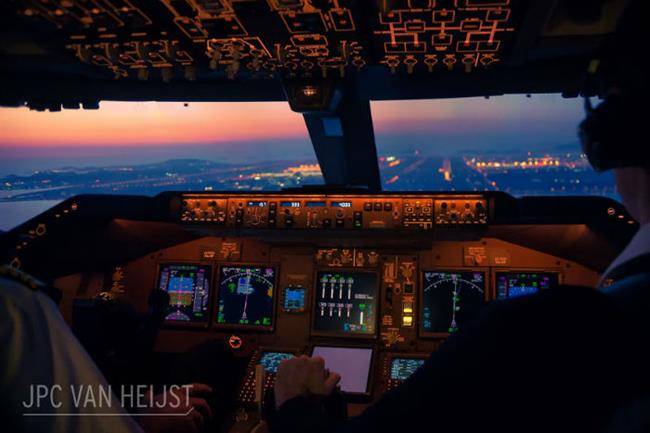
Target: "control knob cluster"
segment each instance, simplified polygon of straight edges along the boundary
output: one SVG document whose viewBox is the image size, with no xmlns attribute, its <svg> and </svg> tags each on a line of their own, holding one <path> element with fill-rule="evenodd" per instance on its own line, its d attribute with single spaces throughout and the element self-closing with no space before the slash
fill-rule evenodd
<svg viewBox="0 0 650 433">
<path fill-rule="evenodd" d="M 226 223 L 226 200 L 208 199 L 187 199 L 183 201 L 182 221 L 215 223 L 221 225 Z"/>
<path fill-rule="evenodd" d="M 460 225 L 483 224 L 487 224 L 487 208 L 485 200 L 452 199 L 450 200 L 437 200 L 435 203 L 435 217 L 436 225 Z"/>
</svg>

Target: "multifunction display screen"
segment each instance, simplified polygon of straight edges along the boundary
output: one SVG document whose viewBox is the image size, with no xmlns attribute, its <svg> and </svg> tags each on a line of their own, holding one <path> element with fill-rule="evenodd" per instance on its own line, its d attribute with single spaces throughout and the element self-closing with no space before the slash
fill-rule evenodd
<svg viewBox="0 0 650 433">
<path fill-rule="evenodd" d="M 475 317 L 484 304 L 485 296 L 485 274 L 481 272 L 471 272 L 442 271 L 438 272 L 424 272 L 423 279 L 423 293 L 421 305 L 421 325 L 423 333 L 453 333 L 464 323 Z"/>
<path fill-rule="evenodd" d="M 418 368 L 424 364 L 425 360 L 416 358 L 394 358 L 391 360 L 390 371 L 390 379 L 395 380 L 404 381 L 410 377 Z"/>
<path fill-rule="evenodd" d="M 315 346 L 312 352 L 312 356 L 324 358 L 325 364 L 325 368 L 332 372 L 338 373 L 341 377 L 339 384 L 342 391 L 347 393 L 358 394 L 369 394 L 369 378 L 372 362 L 373 352 L 373 348 L 334 347 L 330 346 Z"/>
<path fill-rule="evenodd" d="M 237 325 L 245 327 L 258 327 L 271 328 L 273 324 L 273 307 L 275 279 L 275 270 L 269 267 L 247 266 L 222 266 L 220 272 L 217 305 L 216 323 L 222 325 Z"/>
<path fill-rule="evenodd" d="M 283 352 L 263 352 L 258 361 L 257 364 L 263 366 L 265 372 L 274 374 L 277 373 L 278 366 L 282 361 L 293 358 L 295 356 L 291 353 Z"/>
<path fill-rule="evenodd" d="M 171 298 L 166 314 L 165 321 L 172 322 L 205 323 L 208 319 L 211 267 L 193 264 L 162 264 L 159 269 L 158 288 L 167 292 Z"/>
<path fill-rule="evenodd" d="M 317 276 L 314 309 L 313 330 L 318 334 L 341 335 L 350 335 L 354 334 L 374 336 L 376 332 L 376 319 L 378 300 L 378 287 L 376 274 L 368 273 L 344 272 L 319 272 Z"/>
<path fill-rule="evenodd" d="M 543 290 L 554 288 L 559 284 L 559 274 L 550 272 L 524 272 L 512 271 L 510 272 L 498 272 L 496 275 L 497 299 L 502 299 L 513 298 L 533 294 Z"/>
</svg>

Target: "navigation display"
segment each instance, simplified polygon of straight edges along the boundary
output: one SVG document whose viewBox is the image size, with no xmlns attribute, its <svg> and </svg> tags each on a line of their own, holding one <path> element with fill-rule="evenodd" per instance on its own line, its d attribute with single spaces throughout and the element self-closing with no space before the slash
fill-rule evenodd
<svg viewBox="0 0 650 433">
<path fill-rule="evenodd" d="M 425 334 L 454 333 L 464 323 L 475 317 L 484 304 L 485 296 L 485 274 L 481 272 L 472 272 L 441 271 L 437 272 L 424 272 L 423 279 L 423 291 L 421 313 L 421 331 Z"/>
<path fill-rule="evenodd" d="M 166 312 L 165 321 L 172 322 L 203 323 L 208 322 L 211 267 L 193 264 L 162 264 L 159 269 L 158 288 L 167 292 L 171 298 Z"/>
<path fill-rule="evenodd" d="M 496 275 L 497 299 L 502 299 L 513 298 L 533 294 L 540 291 L 556 287 L 559 283 L 559 274 L 550 272 L 524 272 L 512 271 L 510 272 L 498 272 Z"/>
<path fill-rule="evenodd" d="M 273 308 L 275 277 L 275 270 L 270 267 L 244 266 L 222 266 L 220 272 L 216 320 L 217 324 L 269 328 L 273 327 Z"/>
<path fill-rule="evenodd" d="M 266 373 L 270 373 L 274 374 L 278 372 L 277 371 L 279 365 L 282 361 L 293 358 L 295 356 L 291 353 L 283 352 L 263 352 L 257 364 L 262 365 Z"/>
<path fill-rule="evenodd" d="M 404 381 L 410 377 L 418 368 L 424 364 L 425 359 L 411 358 L 393 358 L 391 362 L 390 371 L 390 379 L 395 380 Z"/>
<path fill-rule="evenodd" d="M 330 346 L 315 346 L 312 352 L 312 356 L 322 357 L 325 362 L 325 368 L 332 372 L 338 373 L 341 377 L 339 384 L 343 392 L 355 394 L 369 394 L 369 375 L 372 362 L 373 348 L 332 347 Z"/>
<path fill-rule="evenodd" d="M 378 287 L 376 274 L 353 272 L 318 272 L 317 279 L 314 308 L 313 330 L 315 334 L 326 335 L 347 335 L 374 336 L 376 332 L 376 316 L 378 301 Z"/>
</svg>

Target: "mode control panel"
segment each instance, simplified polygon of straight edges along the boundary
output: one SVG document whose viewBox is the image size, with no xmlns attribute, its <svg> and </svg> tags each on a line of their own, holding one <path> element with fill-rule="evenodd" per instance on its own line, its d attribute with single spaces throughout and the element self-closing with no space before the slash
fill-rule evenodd
<svg viewBox="0 0 650 433">
<path fill-rule="evenodd" d="M 291 229 L 326 230 L 330 229 L 361 230 L 415 230 L 426 231 L 438 226 L 483 225 L 488 224 L 488 199 L 480 194 L 456 195 L 409 194 L 379 195 L 293 195 L 251 194 L 189 193 L 182 196 L 182 208 L 179 218 L 182 223 L 210 224 L 232 228 L 267 229 Z"/>
</svg>

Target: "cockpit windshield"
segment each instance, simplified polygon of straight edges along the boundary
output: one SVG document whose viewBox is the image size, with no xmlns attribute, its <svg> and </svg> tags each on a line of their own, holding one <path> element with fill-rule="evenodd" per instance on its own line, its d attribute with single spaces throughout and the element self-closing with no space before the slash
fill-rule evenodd
<svg viewBox="0 0 650 433">
<path fill-rule="evenodd" d="M 581 99 L 565 99 L 558 95 L 545 95 L 513 95 L 484 98 L 470 98 L 435 100 L 381 101 L 372 102 L 373 121 L 379 158 L 383 189 L 391 191 L 418 190 L 451 191 L 504 191 L 515 196 L 538 195 L 597 195 L 617 198 L 612 173 L 598 174 L 590 167 L 586 158 L 581 152 L 576 127 L 584 116 Z"/>
<path fill-rule="evenodd" d="M 167 190 L 194 190 L 263 191 L 325 183 L 302 116 L 291 111 L 286 102 L 203 103 L 155 102 L 102 102 L 100 110 L 64 110 L 60 112 L 37 112 L 22 108 L 0 108 L 0 205 L 4 216 L 0 230 L 7 230 L 71 196 L 86 193 L 154 195 Z M 612 174 L 596 174 L 589 166 L 577 143 L 576 127 L 582 115 L 580 99 L 563 99 L 560 95 L 508 96 L 438 100 L 374 101 L 371 105 L 383 189 L 393 191 L 504 191 L 514 195 L 602 195 L 616 198 Z"/>
</svg>

